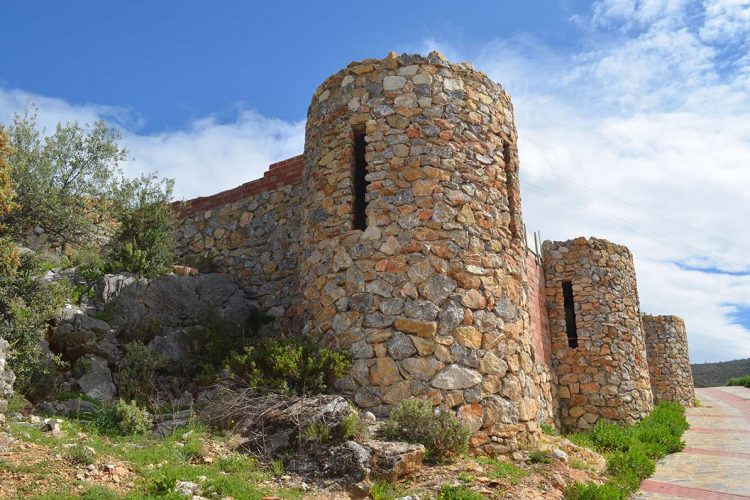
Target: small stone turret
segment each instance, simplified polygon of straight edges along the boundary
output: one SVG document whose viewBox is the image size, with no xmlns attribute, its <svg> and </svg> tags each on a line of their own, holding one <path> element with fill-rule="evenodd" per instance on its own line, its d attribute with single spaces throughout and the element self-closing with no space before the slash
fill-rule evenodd
<svg viewBox="0 0 750 500">
<path fill-rule="evenodd" d="M 648 363 L 651 383 L 655 404 L 664 401 L 673 401 L 678 402 L 684 406 L 691 407 L 695 405 L 695 395 L 694 384 L 690 364 L 686 328 L 683 320 L 676 316 L 653 316 L 643 314 L 642 323 L 645 336 Z"/>
<path fill-rule="evenodd" d="M 631 423 L 645 417 L 653 406 L 643 334 L 641 328 L 639 302 L 632 256 L 627 248 L 601 239 L 578 238 L 567 242 L 544 242 L 545 282 L 553 356 L 552 363 L 558 378 L 559 387 L 558 391 L 560 415 L 563 427 L 570 429 L 586 429 L 602 418 L 625 423 Z"/>
<path fill-rule="evenodd" d="M 353 396 L 358 405 L 384 415 L 397 402 L 410 397 L 426 398 L 445 408 L 453 409 L 474 431 L 474 445 L 488 445 L 499 453 L 533 445 L 539 435 L 535 374 L 532 358 L 524 269 L 525 263 L 525 236 L 521 216 L 516 133 L 510 99 L 500 86 L 467 64 L 451 64 L 436 52 L 426 57 L 405 55 L 357 62 L 327 79 L 314 94 L 307 118 L 301 218 L 303 243 L 300 277 L 307 333 L 321 337 L 325 344 L 351 350 L 355 360 L 352 372 L 339 389 Z"/>
</svg>

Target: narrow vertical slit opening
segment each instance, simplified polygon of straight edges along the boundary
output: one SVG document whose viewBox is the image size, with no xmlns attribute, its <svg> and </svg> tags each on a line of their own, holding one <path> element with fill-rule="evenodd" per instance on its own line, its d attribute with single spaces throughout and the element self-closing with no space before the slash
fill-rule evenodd
<svg viewBox="0 0 750 500">
<path fill-rule="evenodd" d="M 354 152 L 353 179 L 353 222 L 352 227 L 356 230 L 365 230 L 367 226 L 367 217 L 366 213 L 367 203 L 366 199 L 367 187 L 369 183 L 366 178 L 367 172 L 367 164 L 365 154 L 366 147 L 365 134 L 361 131 L 354 130 L 353 146 Z"/>
<path fill-rule="evenodd" d="M 568 344 L 570 348 L 578 348 L 578 339 L 576 323 L 575 306 L 572 285 L 570 281 L 562 282 L 563 297 L 564 301 L 565 319 L 566 329 Z"/>
<path fill-rule="evenodd" d="M 503 148 L 504 165 L 506 176 L 506 187 L 508 195 L 508 204 L 510 219 L 509 229 L 513 238 L 518 237 L 518 216 L 517 212 L 518 200 L 518 183 L 516 178 L 516 174 L 512 159 L 512 150 L 509 142 L 505 142 Z"/>
</svg>

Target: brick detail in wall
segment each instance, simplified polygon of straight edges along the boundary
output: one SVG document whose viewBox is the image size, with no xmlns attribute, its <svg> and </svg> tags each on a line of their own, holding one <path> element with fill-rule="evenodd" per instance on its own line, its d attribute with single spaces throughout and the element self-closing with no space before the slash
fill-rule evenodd
<svg viewBox="0 0 750 500">
<path fill-rule="evenodd" d="M 284 186 L 300 183 L 304 159 L 304 155 L 299 155 L 270 165 L 263 177 L 243 184 L 235 188 L 209 196 L 195 198 L 190 200 L 174 202 L 173 206 L 178 209 L 183 217 L 199 212 L 212 209 L 248 198 L 264 192 L 272 191 Z"/>
</svg>

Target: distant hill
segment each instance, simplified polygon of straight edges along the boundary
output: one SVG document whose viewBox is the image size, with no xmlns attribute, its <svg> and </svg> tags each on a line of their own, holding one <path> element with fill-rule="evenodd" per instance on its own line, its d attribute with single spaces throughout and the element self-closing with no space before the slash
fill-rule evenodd
<svg viewBox="0 0 750 500">
<path fill-rule="evenodd" d="M 735 377 L 750 375 L 750 358 L 723 362 L 695 364 L 691 365 L 694 381 L 696 387 L 701 387 L 724 386 L 729 379 Z"/>
</svg>

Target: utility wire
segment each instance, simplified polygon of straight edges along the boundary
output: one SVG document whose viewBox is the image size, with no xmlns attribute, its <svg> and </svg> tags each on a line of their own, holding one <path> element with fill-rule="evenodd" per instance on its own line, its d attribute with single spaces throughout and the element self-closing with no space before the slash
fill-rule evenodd
<svg viewBox="0 0 750 500">
<path fill-rule="evenodd" d="M 618 197 L 592 187 L 581 183 L 569 178 L 542 168 L 537 167 L 536 170 L 587 190 L 594 192 L 635 209 L 643 211 L 669 222 L 686 228 L 721 241 L 727 244 L 744 250 L 750 252 L 750 247 L 745 246 L 727 239 L 723 237 L 704 230 L 700 228 L 666 216 L 659 212 L 633 203 Z"/>
<path fill-rule="evenodd" d="M 701 260 L 705 260 L 707 256 L 712 258 L 717 261 L 728 265 L 728 267 L 734 267 L 733 263 L 717 255 L 694 246 L 675 239 L 667 235 L 649 229 L 607 212 L 603 211 L 593 211 L 588 209 L 575 200 L 561 195 L 546 188 L 526 181 L 523 186 L 530 188 L 532 192 L 551 198 L 555 201 L 569 207 L 586 212 L 593 215 L 606 220 L 611 224 L 639 234 L 645 237 L 657 242 L 687 253 Z"/>
</svg>

